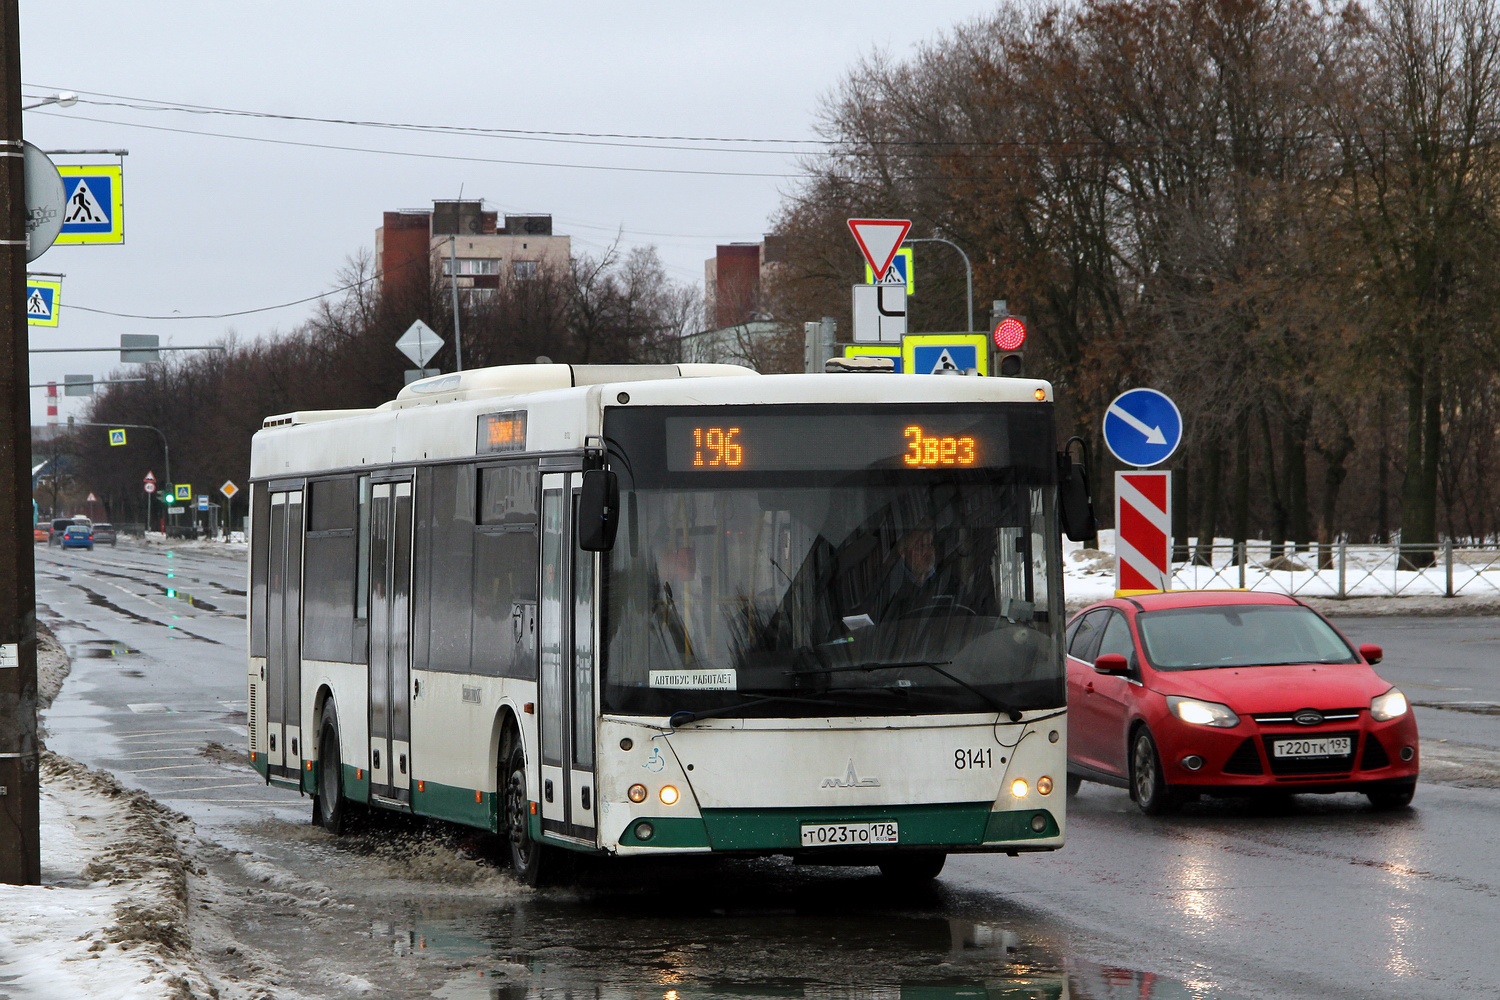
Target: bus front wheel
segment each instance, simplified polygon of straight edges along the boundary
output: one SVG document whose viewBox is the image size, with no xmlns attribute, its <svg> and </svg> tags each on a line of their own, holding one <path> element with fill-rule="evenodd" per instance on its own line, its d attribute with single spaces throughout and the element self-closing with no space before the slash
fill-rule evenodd
<svg viewBox="0 0 1500 1000">
<path fill-rule="evenodd" d="M 510 861 L 516 877 L 525 884 L 535 886 L 541 884 L 545 859 L 545 848 L 530 837 L 529 826 L 529 802 L 526 792 L 526 777 L 525 754 L 518 734 L 513 734 L 507 759 L 502 773 L 504 777 L 504 797 L 503 802 Z"/>
</svg>

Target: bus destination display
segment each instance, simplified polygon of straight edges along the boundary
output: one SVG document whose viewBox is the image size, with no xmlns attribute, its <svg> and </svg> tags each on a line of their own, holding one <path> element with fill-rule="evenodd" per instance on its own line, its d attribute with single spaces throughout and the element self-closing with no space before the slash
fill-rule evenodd
<svg viewBox="0 0 1500 1000">
<path fill-rule="evenodd" d="M 674 472 L 738 472 L 885 468 L 892 469 L 960 469 L 1005 463 L 1007 454 L 1005 417 L 991 414 L 856 414 L 822 415 L 814 421 L 794 414 L 765 414 L 710 411 L 691 416 L 673 416 L 664 420 L 667 470 Z"/>
</svg>

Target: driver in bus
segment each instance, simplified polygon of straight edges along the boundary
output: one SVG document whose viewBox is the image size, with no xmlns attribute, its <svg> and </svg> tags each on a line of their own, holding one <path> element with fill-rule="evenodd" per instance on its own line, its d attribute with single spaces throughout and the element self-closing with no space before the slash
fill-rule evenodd
<svg viewBox="0 0 1500 1000">
<path fill-rule="evenodd" d="M 896 564 L 889 573 L 883 598 L 877 607 L 876 621 L 889 621 L 907 617 L 947 613 L 978 614 L 952 559 L 939 563 L 933 528 L 922 526 L 903 534 L 895 546 Z"/>
</svg>

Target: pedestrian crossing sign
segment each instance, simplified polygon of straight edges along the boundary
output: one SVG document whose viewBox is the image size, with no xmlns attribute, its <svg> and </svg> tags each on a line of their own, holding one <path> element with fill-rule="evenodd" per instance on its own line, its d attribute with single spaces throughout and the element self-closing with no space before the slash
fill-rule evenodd
<svg viewBox="0 0 1500 1000">
<path fill-rule="evenodd" d="M 123 167 L 118 165 L 59 165 L 57 169 L 64 183 L 63 227 L 55 242 L 60 245 L 123 243 Z"/>
<path fill-rule="evenodd" d="M 127 442 L 125 429 L 109 429 L 109 446 L 124 446 Z"/>
<path fill-rule="evenodd" d="M 26 285 L 26 308 L 28 326 L 58 327 L 58 307 L 60 303 L 60 281 L 41 280 L 28 277 Z"/>
<path fill-rule="evenodd" d="M 897 250 L 886 273 L 877 281 L 871 266 L 866 262 L 865 266 L 866 284 L 893 284 L 904 285 L 908 297 L 914 296 L 915 279 L 912 247 L 902 247 Z"/>
<path fill-rule="evenodd" d="M 973 370 L 982 375 L 989 375 L 988 335 L 980 333 L 908 334 L 902 341 L 903 368 L 905 372 L 915 374 L 936 374 L 947 371 L 962 372 Z"/>
</svg>

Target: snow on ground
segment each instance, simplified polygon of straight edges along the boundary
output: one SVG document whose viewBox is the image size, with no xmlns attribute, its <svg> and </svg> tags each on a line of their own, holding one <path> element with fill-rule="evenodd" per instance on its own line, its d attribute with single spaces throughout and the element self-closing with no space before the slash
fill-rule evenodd
<svg viewBox="0 0 1500 1000">
<path fill-rule="evenodd" d="M 111 776 L 45 750 L 41 758 L 41 885 L 34 886 L 0 885 L 0 998 L 109 997 L 146 1000 L 213 995 L 212 988 L 187 960 L 190 944 L 185 931 L 188 869 L 181 841 L 192 831 L 186 818 L 160 806 L 143 793 L 126 790 Z M 55 696 L 67 671 L 67 656 L 51 635 L 44 632 L 39 651 L 39 698 L 45 707 Z"/>
<path fill-rule="evenodd" d="M 112 776 L 46 751 L 42 760 L 42 885 L 0 887 L 0 1000 L 92 996 L 148 1000 L 223 995 L 193 961 L 188 929 L 189 879 L 200 874 L 191 861 L 192 823 L 139 792 L 125 789 Z M 1500 614 L 1500 564 L 1466 562 L 1455 578 L 1465 592 L 1445 598 L 1446 570 L 1402 570 L 1391 557 L 1353 548 L 1345 567 L 1345 599 L 1333 599 L 1338 581 L 1304 554 L 1273 563 L 1253 542 L 1245 582 L 1253 588 L 1296 593 L 1329 614 Z M 1113 532 L 1104 531 L 1097 550 L 1065 542 L 1064 585 L 1070 610 L 1114 594 Z M 67 653 L 46 633 L 39 652 L 39 697 L 44 707 L 56 696 L 68 671 Z M 1230 566 L 1231 543 L 1219 539 L 1213 570 L 1197 570 L 1199 587 L 1238 587 L 1238 567 Z M 144 545 L 242 554 L 248 550 L 242 536 L 225 541 L 167 539 L 151 534 Z M 1191 578 L 1177 580 L 1177 586 L 1192 586 Z"/>
</svg>

